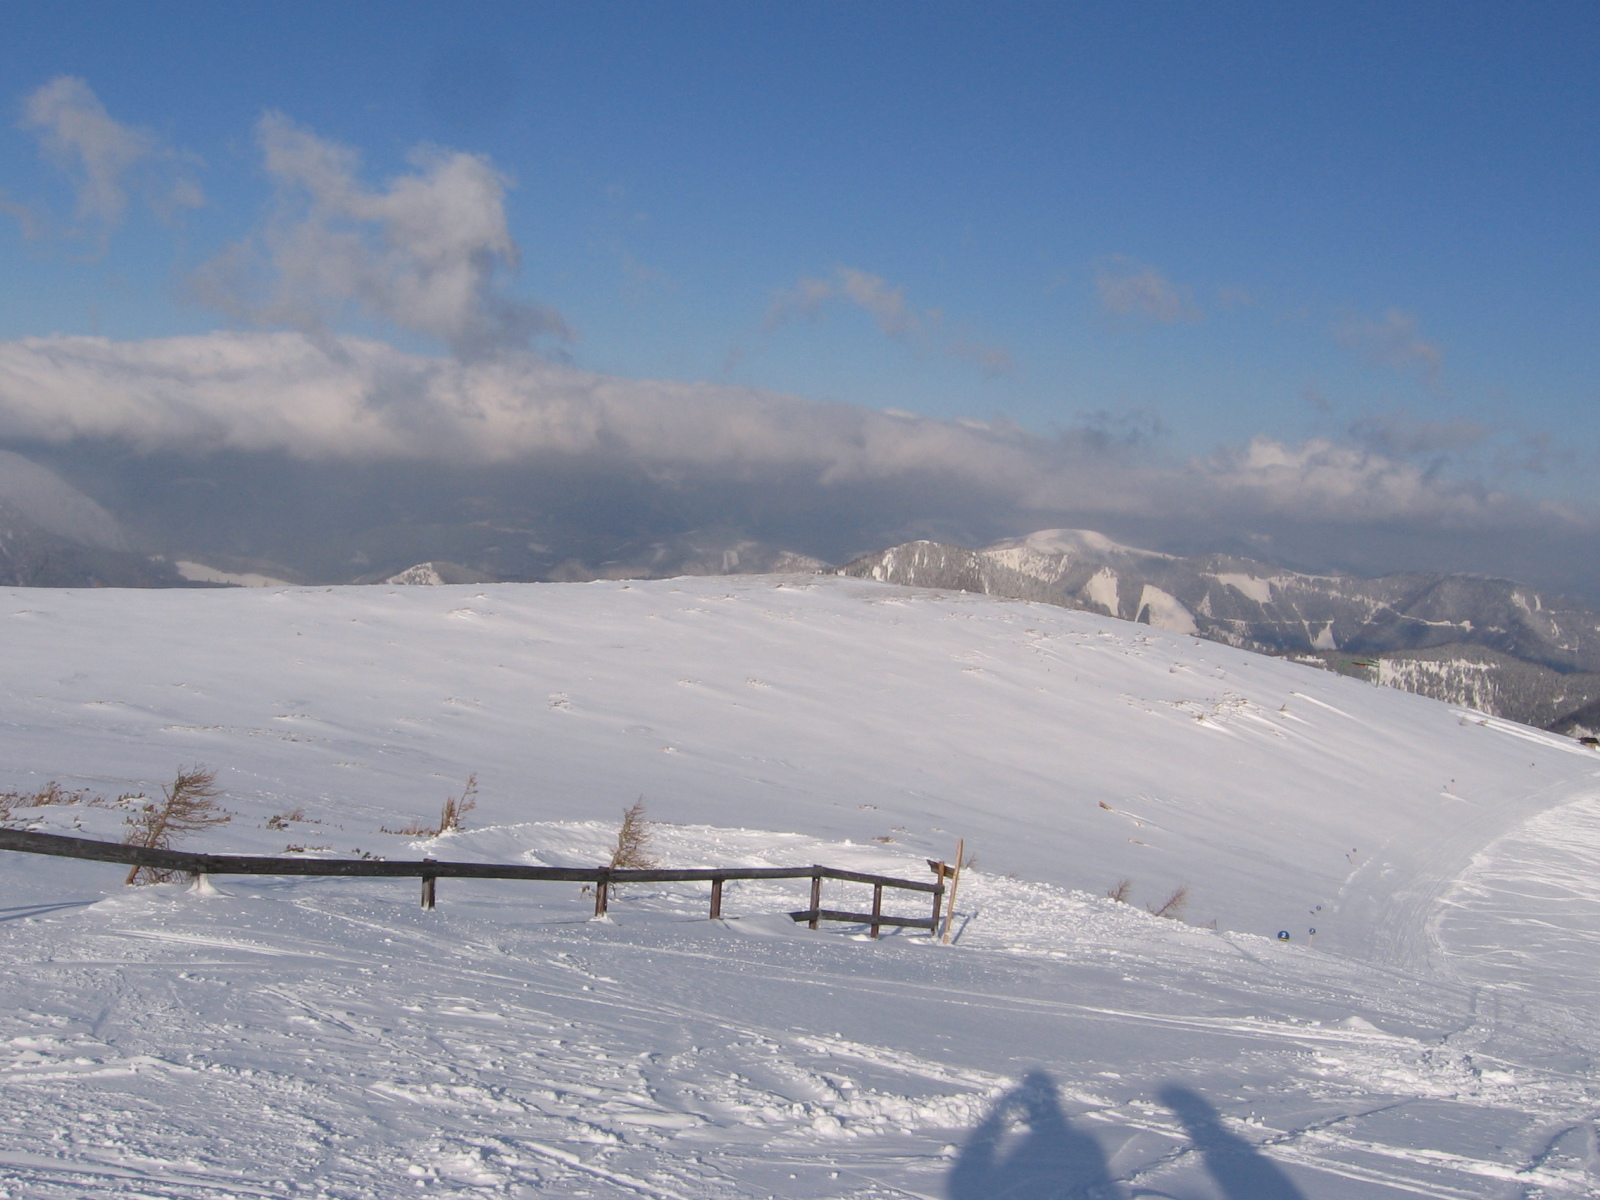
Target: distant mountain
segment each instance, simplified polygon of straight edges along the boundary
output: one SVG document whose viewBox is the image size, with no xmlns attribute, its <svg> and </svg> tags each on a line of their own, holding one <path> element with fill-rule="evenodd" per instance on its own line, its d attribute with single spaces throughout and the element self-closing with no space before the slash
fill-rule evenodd
<svg viewBox="0 0 1600 1200">
<path fill-rule="evenodd" d="M 541 578 L 552 581 L 583 581 L 597 579 L 657 578 L 688 576 L 814 572 L 828 569 L 829 563 L 744 536 L 736 532 L 696 531 L 668 538 L 619 543 L 570 556 L 548 568 Z"/>
<path fill-rule="evenodd" d="M 508 562 L 485 554 L 468 563 L 438 559 L 421 562 L 397 571 L 392 568 L 358 576 L 353 583 L 456 584 L 487 582 L 575 582 L 602 579 L 660 578 L 682 576 L 815 572 L 829 567 L 822 561 L 732 533 L 699 531 L 662 539 L 570 541 L 558 547 L 540 546 L 538 560 L 524 559 L 517 571 L 507 571 Z"/>
<path fill-rule="evenodd" d="M 187 587 L 212 585 L 185 579 L 173 564 L 126 550 L 88 543 L 45 529 L 10 506 L 0 502 L 0 587 Z"/>
<path fill-rule="evenodd" d="M 1591 738 L 1600 737 L 1600 694 L 1594 700 L 1568 713 L 1548 726 L 1552 731 L 1576 738 Z"/>
<path fill-rule="evenodd" d="M 493 581 L 491 577 L 455 563 L 444 561 L 431 561 L 417 564 L 382 581 L 392 585 L 433 586 L 472 584 Z"/>
<path fill-rule="evenodd" d="M 840 573 L 898 584 L 955 589 L 1047 602 L 1102 613 L 1269 654 L 1301 656 L 1384 683 L 1543 727 L 1600 698 L 1600 616 L 1503 579 L 1410 572 L 1373 579 L 1292 571 L 1228 554 L 1183 558 L 1122 545 L 1089 530 L 1048 530 L 976 549 L 930 542 L 910 542 L 853 561 Z"/>
<path fill-rule="evenodd" d="M 729 530 L 696 530 L 667 537 L 619 538 L 570 532 L 533 542 L 523 530 L 473 528 L 471 537 L 456 537 L 460 530 L 423 527 L 410 531 L 398 530 L 351 562 L 325 564 L 325 570 L 309 574 L 272 557 L 231 555 L 194 549 L 181 542 L 165 555 L 131 551 L 109 517 L 95 509 L 90 515 L 105 516 L 105 531 L 79 521 L 81 528 L 49 529 L 0 496 L 0 586 L 81 587 L 272 587 L 317 584 L 459 584 L 493 582 L 558 582 L 686 576 L 812 572 L 828 569 L 829 563 Z"/>
<path fill-rule="evenodd" d="M 1317 655 L 1331 670 L 1460 706 L 1565 733 L 1578 713 L 1592 709 L 1591 724 L 1600 721 L 1600 672 L 1560 672 L 1477 646 L 1455 644 L 1425 650 L 1388 652 L 1357 658 L 1334 651 Z M 1294 656 L 1304 661 L 1311 656 Z"/>
</svg>

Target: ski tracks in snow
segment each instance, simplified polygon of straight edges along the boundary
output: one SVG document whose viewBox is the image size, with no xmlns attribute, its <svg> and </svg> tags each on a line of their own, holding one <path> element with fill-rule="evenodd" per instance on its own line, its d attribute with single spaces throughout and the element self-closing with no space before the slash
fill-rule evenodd
<svg viewBox="0 0 1600 1200">
<path fill-rule="evenodd" d="M 907 934 L 873 943 L 837 932 L 813 934 L 764 921 L 684 922 L 672 893 L 640 894 L 619 904 L 616 923 L 571 922 L 566 908 L 458 885 L 455 912 L 416 913 L 383 886 L 227 886 L 233 894 L 205 900 L 172 888 L 8 924 L 0 934 L 16 1002 L 0 1019 L 0 1102 L 8 1143 L 34 1155 L 0 1157 L 0 1188 L 49 1199 L 130 1189 L 162 1198 L 305 1194 L 352 1200 L 416 1193 L 678 1198 L 940 1196 L 972 1133 L 1029 1069 L 1047 1073 L 1067 1121 L 1097 1140 L 1127 1194 L 1189 1195 L 1206 1173 L 1204 1145 L 1157 1097 L 1177 1081 L 1220 1099 L 1216 1128 L 1284 1166 L 1312 1195 L 1498 1197 L 1513 1183 L 1528 1195 L 1583 1196 L 1583 1169 L 1566 1149 L 1581 1133 L 1582 1080 L 1452 1046 L 1448 1034 L 1471 1020 L 1471 992 L 1254 938 L 1200 931 L 1082 895 L 1034 885 L 1029 904 L 1006 907 L 1014 887 L 974 871 L 962 888 L 970 922 L 962 945 L 944 948 Z M 1453 1147 L 1437 1145 L 1443 1128 L 1471 1132 Z M 1428 1152 L 1415 1149 L 1418 1123 L 1435 1130 Z"/>
</svg>

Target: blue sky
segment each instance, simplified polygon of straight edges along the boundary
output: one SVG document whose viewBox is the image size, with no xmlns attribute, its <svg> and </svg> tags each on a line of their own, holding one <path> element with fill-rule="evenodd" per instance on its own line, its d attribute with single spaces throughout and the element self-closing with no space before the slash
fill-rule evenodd
<svg viewBox="0 0 1600 1200">
<path fill-rule="evenodd" d="M 530 342 L 544 357 L 605 376 L 741 386 L 929 417 L 1009 422 L 1041 437 L 1088 427 L 1175 464 L 1268 438 L 1293 448 L 1315 438 L 1412 465 L 1424 475 L 1538 501 L 1600 502 L 1593 417 L 1600 366 L 1596 303 L 1600 13 L 1593 5 L 883 4 L 64 5 L 10 4 L 0 45 L 0 185 L 12 217 L 0 217 L 0 339 L 97 333 L 120 342 L 284 326 L 283 311 L 220 303 L 194 279 L 282 216 L 286 192 L 263 166 L 263 113 L 360 156 L 350 175 L 375 195 L 418 168 L 418 145 L 475 155 L 504 178 L 503 217 L 521 260 L 495 287 L 556 312 L 570 336 Z M 62 77 L 79 80 L 112 121 L 145 139 L 146 155 L 119 180 L 127 207 L 113 216 L 84 209 L 71 155 L 51 155 L 29 99 Z M 437 327 L 358 300 L 321 310 L 333 333 L 378 336 L 405 351 L 448 354 Z"/>
</svg>

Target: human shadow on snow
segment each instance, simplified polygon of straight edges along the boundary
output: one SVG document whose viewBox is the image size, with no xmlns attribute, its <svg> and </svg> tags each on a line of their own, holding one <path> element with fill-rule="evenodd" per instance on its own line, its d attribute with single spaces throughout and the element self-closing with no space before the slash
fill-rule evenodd
<svg viewBox="0 0 1600 1200">
<path fill-rule="evenodd" d="M 1122 1200 L 1130 1194 L 1112 1178 L 1104 1151 L 1093 1137 L 1073 1126 L 1061 1109 L 1055 1082 L 1044 1070 L 1030 1070 L 1018 1087 L 1004 1095 L 968 1138 L 947 1180 L 947 1200 Z M 1305 1200 L 1303 1194 L 1272 1161 L 1223 1126 L 1217 1110 L 1193 1089 L 1170 1084 L 1158 1094 L 1183 1125 L 1206 1170 L 1226 1200 Z M 1139 1188 L 1133 1195 L 1164 1196 L 1168 1194 Z"/>
<path fill-rule="evenodd" d="M 1177 1085 L 1167 1085 L 1159 1094 L 1159 1098 L 1181 1121 L 1193 1145 L 1200 1151 L 1206 1169 L 1228 1200 L 1304 1200 L 1303 1194 L 1279 1167 L 1248 1142 L 1227 1130 L 1222 1124 L 1218 1111 L 1196 1091 Z"/>
<path fill-rule="evenodd" d="M 1124 1194 L 1110 1176 L 1104 1152 L 1092 1137 L 1074 1128 L 1061 1110 L 1054 1081 L 1045 1071 L 1031 1070 L 1018 1087 L 1002 1097 L 969 1137 L 948 1179 L 948 1200 L 1112 1200 Z M 1019 1140 L 1007 1145 L 1013 1122 L 1026 1126 Z"/>
</svg>

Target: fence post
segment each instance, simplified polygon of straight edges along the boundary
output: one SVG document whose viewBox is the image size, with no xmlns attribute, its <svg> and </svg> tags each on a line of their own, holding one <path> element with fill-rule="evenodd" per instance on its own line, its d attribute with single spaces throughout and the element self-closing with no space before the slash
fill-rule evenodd
<svg viewBox="0 0 1600 1200">
<path fill-rule="evenodd" d="M 819 928 L 822 878 L 820 867 L 814 867 L 812 878 L 809 928 L 815 930 Z"/>
<path fill-rule="evenodd" d="M 943 927 L 942 944 L 948 944 L 950 937 L 950 928 L 953 918 L 954 906 L 962 868 L 964 855 L 964 838 L 958 840 L 957 857 L 951 882 Z"/>
<path fill-rule="evenodd" d="M 595 917 L 607 916 L 609 880 L 603 873 L 595 885 Z"/>
<path fill-rule="evenodd" d="M 436 903 L 436 876 L 429 874 L 423 874 L 421 878 L 421 907 L 425 910 L 434 910 Z M 436 861 L 430 856 L 424 859 L 424 863 Z"/>
<path fill-rule="evenodd" d="M 883 889 L 882 883 L 876 883 L 874 889 L 872 915 L 874 919 L 871 928 L 871 937 L 877 939 L 880 934 L 880 925 L 877 919 L 881 916 Z"/>
<path fill-rule="evenodd" d="M 933 894 L 933 911 L 930 929 L 930 936 L 938 939 L 940 919 L 942 914 L 944 890 L 944 882 L 946 866 L 942 860 L 936 863 L 931 863 L 930 867 L 936 872 L 938 881 Z"/>
<path fill-rule="evenodd" d="M 719 878 L 712 880 L 712 885 L 710 905 L 710 919 L 715 920 L 721 918 L 721 912 L 723 880 Z"/>
</svg>

